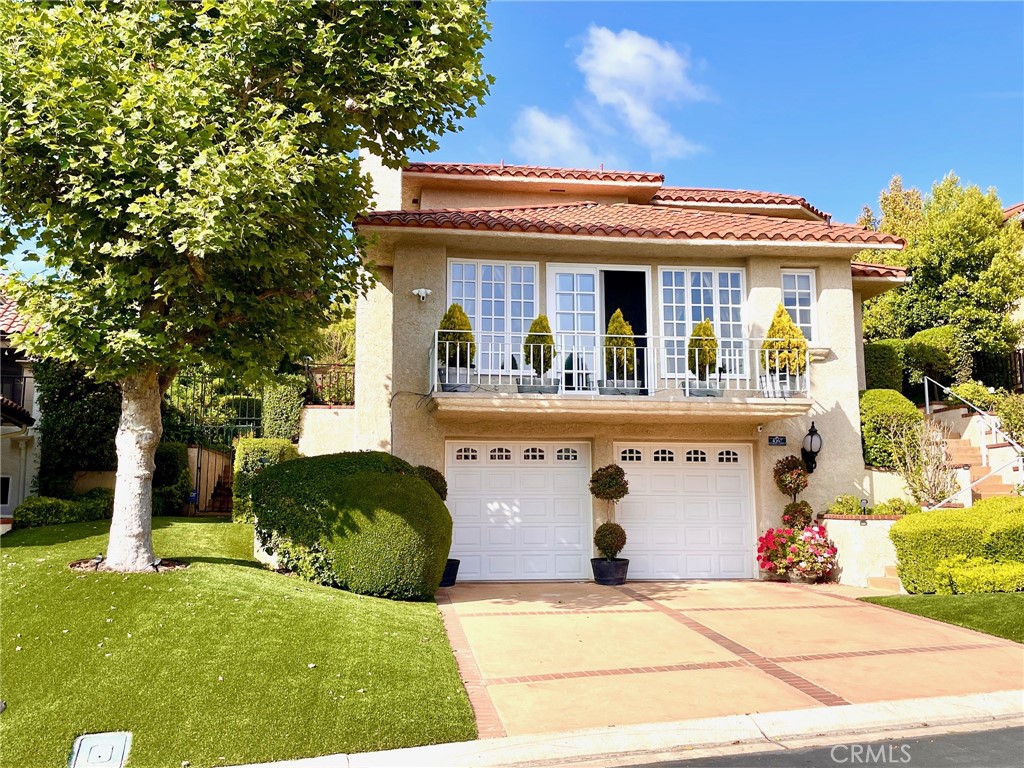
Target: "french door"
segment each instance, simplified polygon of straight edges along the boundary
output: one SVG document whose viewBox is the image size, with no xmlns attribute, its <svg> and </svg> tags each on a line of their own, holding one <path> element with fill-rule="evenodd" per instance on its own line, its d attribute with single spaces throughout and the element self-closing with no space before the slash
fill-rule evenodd
<svg viewBox="0 0 1024 768">
<path fill-rule="evenodd" d="M 549 275 L 549 306 L 555 307 L 554 332 L 561 380 L 560 384 L 565 391 L 595 391 L 599 375 L 600 351 L 599 318 L 601 311 L 598 292 L 599 276 L 597 268 L 575 267 L 553 267 Z"/>
</svg>

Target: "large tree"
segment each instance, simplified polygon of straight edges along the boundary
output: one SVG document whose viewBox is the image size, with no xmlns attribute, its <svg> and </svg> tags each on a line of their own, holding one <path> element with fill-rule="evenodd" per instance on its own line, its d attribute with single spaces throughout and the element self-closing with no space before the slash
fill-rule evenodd
<svg viewBox="0 0 1024 768">
<path fill-rule="evenodd" d="M 877 228 L 908 240 L 902 259 L 911 277 L 910 284 L 871 301 L 865 312 L 865 333 L 868 338 L 908 337 L 919 330 L 951 324 L 968 350 L 991 357 L 1009 352 L 1020 335 L 1009 314 L 1024 295 L 1024 232 L 1020 227 L 1004 226 L 1002 205 L 994 189 L 983 192 L 975 185 L 964 187 L 953 173 L 934 184 L 929 195 L 923 197 L 917 189 L 904 190 L 898 175 L 880 197 L 882 216 Z M 873 218 L 868 208 L 863 219 Z"/>
<path fill-rule="evenodd" d="M 367 286 L 351 221 L 369 205 L 370 181 L 360 170 L 358 151 L 367 148 L 397 168 L 408 152 L 436 149 L 436 138 L 472 114 L 489 87 L 480 55 L 489 31 L 482 2 L 315 2 L 311 0 L 161 1 L 34 3 L 0 0 L 0 212 L 4 255 L 21 242 L 36 239 L 47 268 L 33 279 L 14 274 L 5 287 L 32 324 L 18 342 L 35 354 L 80 364 L 98 380 L 117 381 L 122 393 L 122 412 L 116 441 L 118 469 L 107 563 L 120 571 L 151 568 L 151 486 L 155 449 L 161 435 L 161 395 L 182 366 L 200 361 L 238 371 L 272 366 L 314 329 L 330 322 L 333 297 Z"/>
</svg>

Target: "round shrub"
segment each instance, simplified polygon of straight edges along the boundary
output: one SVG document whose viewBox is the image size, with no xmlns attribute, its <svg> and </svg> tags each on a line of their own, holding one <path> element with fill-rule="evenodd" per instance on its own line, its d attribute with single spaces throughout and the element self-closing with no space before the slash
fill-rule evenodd
<svg viewBox="0 0 1024 768">
<path fill-rule="evenodd" d="M 926 375 L 940 382 L 957 381 L 965 381 L 970 379 L 972 363 L 970 351 L 960 334 L 951 326 L 941 326 L 920 331 L 908 340 L 905 347 L 906 364 L 910 383 L 921 383 Z"/>
<path fill-rule="evenodd" d="M 292 558 L 306 564 L 298 570 L 301 576 L 325 583 L 329 581 L 357 593 L 396 599 L 427 599 L 436 592 L 451 545 L 452 519 L 435 490 L 417 475 L 409 463 L 383 452 L 361 452 L 302 458 L 266 469 L 254 480 L 252 493 L 253 509 L 265 541 L 275 536 L 286 538 L 285 547 Z M 328 581 L 323 572 L 328 565 L 333 578 Z"/>
<path fill-rule="evenodd" d="M 993 410 L 1000 420 L 1002 429 L 1014 440 L 1020 443 L 1024 443 L 1024 394 L 1012 394 L 1002 398 L 995 403 Z"/>
<path fill-rule="evenodd" d="M 904 350 L 906 342 L 901 339 L 882 339 L 877 341 L 864 344 L 864 360 L 866 389 L 890 389 L 898 391 L 902 391 L 905 365 L 905 355 Z"/>
<path fill-rule="evenodd" d="M 614 560 L 625 546 L 627 541 L 626 533 L 620 524 L 612 522 L 605 522 L 598 527 L 594 535 L 594 543 L 599 552 L 606 558 L 610 560 Z"/>
<path fill-rule="evenodd" d="M 250 496 L 255 478 L 268 467 L 299 458 L 298 450 L 289 440 L 269 438 L 241 438 L 236 448 L 233 468 L 232 503 L 232 517 L 235 522 L 250 523 L 254 521 L 251 507 Z"/>
<path fill-rule="evenodd" d="M 625 471 L 618 464 L 610 464 L 595 470 L 591 476 L 589 486 L 591 494 L 596 498 L 614 503 L 625 497 L 629 491 L 629 486 L 625 476 Z"/>
<path fill-rule="evenodd" d="M 970 381 L 950 387 L 951 393 L 984 411 L 991 411 L 1007 394 L 1005 390 L 997 389 L 991 391 L 984 384 L 974 381 Z M 947 399 L 951 405 L 961 405 L 961 401 L 954 396 Z"/>
<path fill-rule="evenodd" d="M 416 474 L 436 491 L 442 501 L 446 501 L 448 492 L 448 486 L 445 476 L 439 471 L 429 466 L 421 465 L 415 468 Z"/>
<path fill-rule="evenodd" d="M 905 397 L 895 390 L 881 389 L 863 391 L 860 396 L 860 415 L 863 450 L 865 465 L 890 468 L 894 466 L 892 441 L 891 437 L 895 428 L 917 423 L 923 418 L 919 410 Z"/>
<path fill-rule="evenodd" d="M 812 523 L 813 517 L 813 510 L 810 504 L 805 501 L 798 501 L 786 505 L 783 512 L 782 521 L 785 527 L 798 528 L 804 528 Z"/>
</svg>

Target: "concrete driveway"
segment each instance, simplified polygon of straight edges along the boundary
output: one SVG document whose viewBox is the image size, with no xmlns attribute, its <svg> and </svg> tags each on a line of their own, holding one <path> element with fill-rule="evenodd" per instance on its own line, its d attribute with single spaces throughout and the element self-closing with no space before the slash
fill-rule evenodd
<svg viewBox="0 0 1024 768">
<path fill-rule="evenodd" d="M 854 600 L 870 591 L 825 585 L 816 587 L 751 581 L 687 582 L 638 582 L 615 588 L 586 583 L 466 583 L 438 592 L 438 601 L 484 738 L 912 698 L 981 693 L 1021 688 L 1024 683 L 1024 645 Z"/>
</svg>

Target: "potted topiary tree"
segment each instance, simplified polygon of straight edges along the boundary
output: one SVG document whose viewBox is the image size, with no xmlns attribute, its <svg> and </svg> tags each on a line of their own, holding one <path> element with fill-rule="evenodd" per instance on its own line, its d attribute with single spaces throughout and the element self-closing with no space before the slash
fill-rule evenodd
<svg viewBox="0 0 1024 768">
<path fill-rule="evenodd" d="M 437 352 L 438 378 L 443 392 L 465 392 L 470 390 L 469 372 L 476 354 L 475 339 L 469 319 L 462 307 L 456 303 L 451 303 L 441 320 L 437 340 Z"/>
<path fill-rule="evenodd" d="M 806 371 L 808 344 L 801 329 L 796 325 L 783 305 L 779 304 L 761 347 L 761 365 L 763 370 L 765 394 L 769 396 L 784 393 L 792 389 L 792 377 L 801 375 Z"/>
<path fill-rule="evenodd" d="M 628 569 L 629 559 L 618 558 L 619 552 L 626 546 L 626 534 L 622 527 L 616 523 L 609 521 L 599 526 L 594 536 L 594 544 L 603 557 L 591 559 L 595 582 L 601 585 L 617 585 L 625 583 Z M 628 494 L 629 486 L 623 469 L 614 463 L 594 470 L 588 487 L 595 498 L 608 502 L 614 517 L 614 505 Z"/>
<path fill-rule="evenodd" d="M 523 377 L 519 379 L 518 392 L 524 394 L 557 394 L 559 385 L 545 382 L 545 376 L 552 367 L 556 352 L 550 324 L 546 315 L 541 314 L 532 321 L 523 345 L 524 365 L 533 369 L 534 377 Z"/>
<path fill-rule="evenodd" d="M 626 582 L 629 560 L 625 558 L 617 558 L 618 553 L 625 547 L 627 539 L 624 529 L 618 524 L 613 522 L 605 522 L 600 525 L 594 534 L 594 544 L 603 557 L 591 559 L 595 583 L 600 585 L 613 586 L 620 585 Z"/>
<path fill-rule="evenodd" d="M 609 320 L 604 342 L 605 362 L 605 379 L 599 386 L 599 393 L 603 395 L 622 395 L 638 393 L 638 385 L 635 378 L 636 358 L 634 334 L 632 326 L 623 316 L 621 309 L 617 309 Z"/>
<path fill-rule="evenodd" d="M 710 319 L 705 319 L 695 326 L 688 343 L 687 366 L 690 372 L 696 375 L 698 387 L 690 389 L 691 394 L 701 396 L 719 396 L 721 392 L 720 388 L 712 383 L 711 379 L 712 373 L 716 372 L 718 353 L 718 344 L 713 325 Z"/>
</svg>

